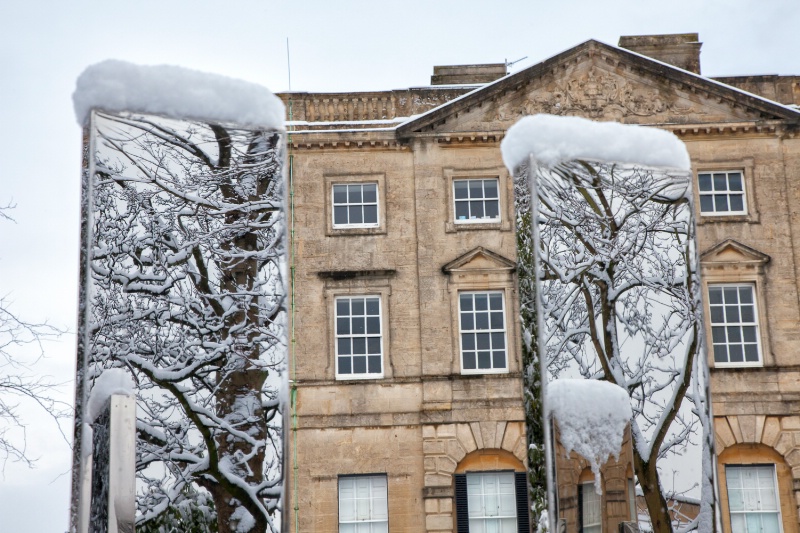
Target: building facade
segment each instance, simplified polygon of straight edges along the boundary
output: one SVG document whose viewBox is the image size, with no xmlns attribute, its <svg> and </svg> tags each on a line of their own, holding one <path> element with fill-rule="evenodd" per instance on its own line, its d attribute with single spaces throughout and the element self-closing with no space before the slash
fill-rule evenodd
<svg viewBox="0 0 800 533">
<path fill-rule="evenodd" d="M 437 68 L 431 86 L 387 92 L 287 93 L 292 210 L 291 268 L 293 273 L 291 375 L 294 392 L 288 459 L 290 485 L 287 511 L 291 529 L 304 532 L 369 531 L 529 531 L 524 475 L 526 454 L 512 181 L 501 160 L 499 145 L 507 128 L 525 114 L 547 113 L 654 126 L 674 132 L 687 144 L 695 172 L 699 248 L 706 295 L 712 388 L 724 530 L 741 532 L 744 524 L 758 519 L 766 531 L 799 532 L 800 482 L 800 289 L 796 254 L 800 246 L 800 77 L 762 76 L 716 79 L 701 76 L 697 34 L 622 38 L 618 48 L 591 40 L 509 76 L 503 64 Z M 610 493 L 621 493 L 617 515 L 630 516 L 629 472 L 622 472 Z"/>
</svg>

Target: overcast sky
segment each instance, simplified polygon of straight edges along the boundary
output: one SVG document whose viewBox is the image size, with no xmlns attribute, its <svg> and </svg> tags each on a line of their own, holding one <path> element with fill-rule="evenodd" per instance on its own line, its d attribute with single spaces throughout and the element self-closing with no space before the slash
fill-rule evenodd
<svg viewBox="0 0 800 533">
<path fill-rule="evenodd" d="M 0 11 L 0 205 L 15 202 L 14 223 L 0 221 L 0 294 L 12 298 L 14 310 L 33 321 L 45 320 L 74 330 L 76 305 L 79 214 L 80 130 L 75 121 L 70 97 L 78 74 L 87 66 L 111 57 L 143 64 L 173 64 L 254 81 L 276 91 L 288 90 L 286 39 L 291 43 L 292 90 L 300 91 L 330 91 L 389 89 L 428 84 L 433 65 L 504 62 L 529 57 L 512 68 L 518 70 L 592 38 L 616 45 L 620 35 L 698 32 L 703 43 L 701 59 L 703 73 L 711 76 L 753 74 L 800 74 L 800 3 L 796 0 L 738 0 L 490 1 L 409 0 L 394 2 L 368 1 L 174 0 L 117 2 L 1 0 Z M 28 451 L 40 460 L 34 471 L 13 463 L 6 464 L 0 483 L 0 533 L 62 533 L 68 522 L 70 451 L 53 426 L 34 412 L 25 411 L 31 424 L 28 433 Z M 66 335 L 61 342 L 47 345 L 47 358 L 37 369 L 63 382 L 74 375 L 74 336 Z M 64 399 L 72 401 L 72 383 L 64 387 Z"/>
</svg>

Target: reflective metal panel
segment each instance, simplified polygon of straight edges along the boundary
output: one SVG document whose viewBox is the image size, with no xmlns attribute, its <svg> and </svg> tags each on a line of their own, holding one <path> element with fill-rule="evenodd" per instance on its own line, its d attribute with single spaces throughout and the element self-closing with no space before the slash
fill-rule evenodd
<svg viewBox="0 0 800 533">
<path fill-rule="evenodd" d="M 137 387 L 136 523 L 152 521 L 168 526 L 172 521 L 189 520 L 177 507 L 200 509 L 212 508 L 234 522 L 253 520 L 258 531 L 279 529 L 283 474 L 282 397 L 285 391 L 281 377 L 287 360 L 286 328 L 284 170 L 284 137 L 280 132 L 247 130 L 235 126 L 129 113 L 114 114 L 94 111 L 86 135 L 82 222 L 83 233 L 75 446 L 73 530 L 77 528 L 82 465 L 92 453 L 86 403 L 96 378 L 109 367 L 129 371 Z M 190 520 L 209 520 L 199 511 Z"/>
<path fill-rule="evenodd" d="M 533 361 L 541 361 L 543 392 L 538 408 L 548 415 L 540 438 L 546 441 L 551 529 L 568 531 L 615 531 L 622 527 L 662 532 L 689 530 L 713 531 L 715 521 L 713 446 L 702 318 L 702 305 L 691 197 L 691 179 L 687 173 L 621 164 L 574 160 L 546 168 L 531 160 L 516 170 L 516 186 L 522 313 Z M 592 427 L 603 416 L 612 421 L 620 416 L 631 416 L 616 454 L 603 453 L 599 460 L 589 456 L 608 445 L 602 431 Z M 587 379 L 614 383 L 611 392 L 591 391 L 582 385 Z M 619 395 L 629 404 L 632 415 L 625 415 L 613 399 Z M 572 422 L 583 417 L 582 424 L 558 423 L 559 412 Z M 570 379 L 557 391 L 547 384 Z M 544 458 L 532 458 L 532 468 L 541 467 Z M 526 379 L 534 386 L 532 367 Z M 567 403 L 579 406 L 570 412 Z"/>
</svg>

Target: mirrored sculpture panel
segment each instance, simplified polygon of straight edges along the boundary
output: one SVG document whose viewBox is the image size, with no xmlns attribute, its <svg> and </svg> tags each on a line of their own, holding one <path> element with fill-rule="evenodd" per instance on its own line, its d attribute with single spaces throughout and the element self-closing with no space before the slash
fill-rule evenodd
<svg viewBox="0 0 800 533">
<path fill-rule="evenodd" d="M 538 437 L 545 443 L 550 521 L 558 531 L 616 531 L 623 528 L 664 533 L 675 531 L 711 531 L 715 528 L 713 447 L 708 380 L 688 158 L 679 140 L 664 132 L 616 124 L 592 138 L 594 123 L 570 117 L 567 128 L 546 118 L 530 136 L 530 155 L 515 160 L 521 303 L 531 365 L 541 363 L 542 393 L 538 407 L 545 421 Z M 664 144 L 682 154 L 675 165 L 669 157 L 661 167 L 637 151 L 642 143 L 662 153 Z M 536 369 L 528 368 L 527 381 L 533 384 Z M 550 152 L 542 148 L 541 140 L 549 144 Z"/>
<path fill-rule="evenodd" d="M 177 119 L 145 114 L 92 112 L 88 125 L 83 182 L 83 254 L 77 387 L 76 454 L 75 502 L 87 475 L 93 453 L 91 439 L 94 417 L 86 407 L 99 393 L 98 378 L 111 369 L 123 370 L 132 379 L 136 396 L 136 524 L 180 525 L 180 529 L 216 520 L 214 513 L 228 517 L 233 525 L 252 522 L 258 531 L 278 531 L 283 481 L 282 393 L 286 356 L 285 224 L 283 171 L 284 137 L 280 131 L 248 129 L 209 121 Z"/>
</svg>

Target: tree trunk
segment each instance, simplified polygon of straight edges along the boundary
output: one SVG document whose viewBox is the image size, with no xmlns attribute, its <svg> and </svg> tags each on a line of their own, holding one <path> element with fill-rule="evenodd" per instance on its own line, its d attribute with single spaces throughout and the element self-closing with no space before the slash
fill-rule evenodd
<svg viewBox="0 0 800 533">
<path fill-rule="evenodd" d="M 634 464 L 637 478 L 642 490 L 645 502 L 652 526 L 653 533 L 672 533 L 672 525 L 667 503 L 660 489 L 660 485 L 655 460 L 648 462 L 643 461 L 638 454 L 634 454 Z"/>
</svg>

